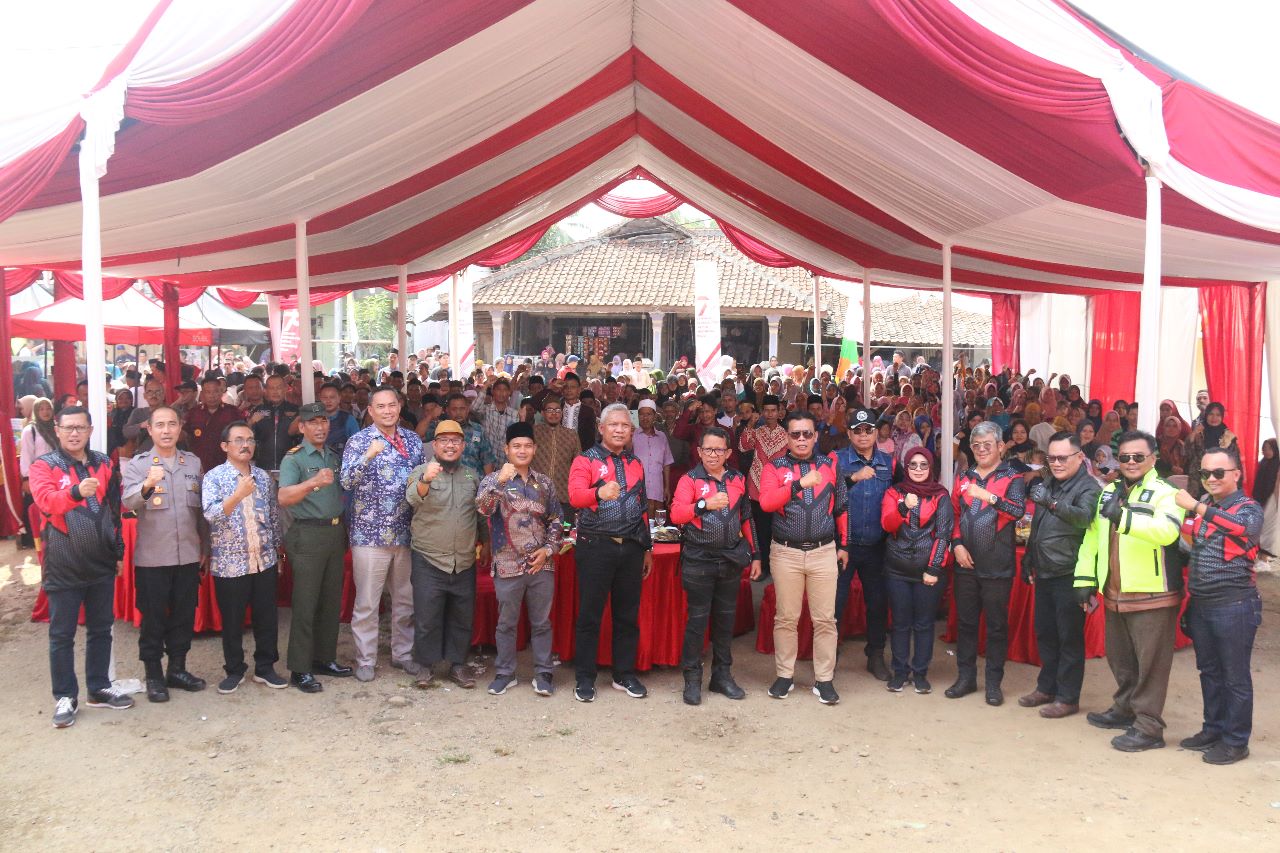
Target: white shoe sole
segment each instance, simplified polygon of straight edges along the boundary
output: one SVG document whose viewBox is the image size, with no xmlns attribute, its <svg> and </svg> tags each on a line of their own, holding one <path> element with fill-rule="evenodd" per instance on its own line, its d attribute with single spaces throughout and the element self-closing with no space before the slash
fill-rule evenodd
<svg viewBox="0 0 1280 853">
<path fill-rule="evenodd" d="M 243 675 L 240 680 L 233 686 L 229 688 L 225 688 L 218 685 L 217 692 L 222 695 L 228 695 L 235 692 L 244 680 Z"/>
<path fill-rule="evenodd" d="M 768 691 L 768 695 L 772 698 L 781 700 L 787 698 L 794 689 L 794 683 L 789 685 L 786 692 L 780 695 L 773 693 L 772 690 Z"/>
<path fill-rule="evenodd" d="M 124 706 L 116 706 L 105 703 L 95 703 L 87 700 L 84 707 L 100 709 L 115 710 L 119 711 L 132 709 L 135 706 L 132 704 Z"/>
<path fill-rule="evenodd" d="M 822 698 L 816 685 L 812 690 L 813 694 L 818 697 L 821 704 L 828 705 L 833 705 L 838 704 L 839 700 L 838 696 L 834 701 L 829 701 Z"/>
<path fill-rule="evenodd" d="M 538 686 L 535 681 L 532 686 L 533 692 L 540 696 L 548 697 L 553 695 L 553 688 L 543 689 Z"/>
<path fill-rule="evenodd" d="M 503 695 L 510 688 L 518 685 L 518 679 L 512 678 L 500 689 L 495 690 L 491 686 L 487 691 L 491 695 Z"/>
<path fill-rule="evenodd" d="M 288 681 L 286 680 L 278 684 L 267 681 L 265 678 L 255 675 L 253 677 L 253 681 L 273 689 L 286 689 L 289 685 Z"/>
<path fill-rule="evenodd" d="M 77 719 L 73 716 L 68 722 L 64 723 L 53 722 L 53 728 L 58 729 L 68 728 L 74 725 Z"/>
<path fill-rule="evenodd" d="M 616 690 L 626 693 L 630 698 L 638 699 L 647 697 L 647 692 L 643 693 L 637 693 L 633 692 L 627 687 L 613 681 L 612 687 Z"/>
<path fill-rule="evenodd" d="M 585 698 L 579 694 L 575 688 L 574 693 L 574 699 L 579 702 L 586 703 L 590 703 L 595 701 L 595 695 Z"/>
</svg>

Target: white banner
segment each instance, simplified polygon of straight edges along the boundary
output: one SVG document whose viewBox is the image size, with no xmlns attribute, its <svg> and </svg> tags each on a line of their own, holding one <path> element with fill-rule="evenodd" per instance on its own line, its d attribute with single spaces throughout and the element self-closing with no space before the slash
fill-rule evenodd
<svg viewBox="0 0 1280 853">
<path fill-rule="evenodd" d="M 718 267 L 715 261 L 698 260 L 694 262 L 695 325 L 694 330 L 697 374 L 703 385 L 709 387 L 721 381 L 721 354 L 720 298 L 718 286 Z"/>
<path fill-rule="evenodd" d="M 473 281 L 470 267 L 456 276 L 455 303 L 450 318 L 455 328 L 455 337 L 457 352 L 451 354 L 451 361 L 454 366 L 453 377 L 464 380 L 475 368 L 476 346 L 474 333 L 473 298 Z"/>
</svg>

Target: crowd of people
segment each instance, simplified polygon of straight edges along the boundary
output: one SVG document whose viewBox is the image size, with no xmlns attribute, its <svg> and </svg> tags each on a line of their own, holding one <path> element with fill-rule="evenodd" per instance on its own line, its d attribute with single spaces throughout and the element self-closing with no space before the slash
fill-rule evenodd
<svg viewBox="0 0 1280 853">
<path fill-rule="evenodd" d="M 455 379 L 446 353 L 420 350 L 404 362 L 393 349 L 385 366 L 222 365 L 166 400 L 163 363 L 126 381 L 109 416 L 107 455 L 88 449 L 94 425 L 78 400 L 25 399 L 21 447 L 23 480 L 43 522 L 43 585 L 48 596 L 55 727 L 73 724 L 80 699 L 72 652 L 80 607 L 86 617 L 88 706 L 124 709 L 133 703 L 107 681 L 114 577 L 123 557 L 120 514 L 135 516 L 139 651 L 149 701 L 206 685 L 186 667 L 201 571 L 211 572 L 223 623 L 224 693 L 235 692 L 249 672 L 242 634 L 247 608 L 254 637 L 253 680 L 271 687 L 321 692 L 321 677 L 377 677 L 379 603 L 390 594 L 390 663 L 427 688 L 437 676 L 472 689 L 469 653 L 477 570 L 492 572 L 499 606 L 495 695 L 516 685 L 516 625 L 526 605 L 531 629 L 534 691 L 555 693 L 550 619 L 555 563 L 572 525 L 578 572 L 573 698 L 594 701 L 599 637 L 605 605 L 612 607 L 612 687 L 638 699 L 648 692 L 635 671 L 640 591 L 652 565 L 652 521 L 667 516 L 682 532 L 681 576 L 689 607 L 683 652 L 684 702 L 702 703 L 704 640 L 711 633 L 710 691 L 741 700 L 747 693 L 733 678 L 731 639 L 739 577 L 772 580 L 776 591 L 774 699 L 787 698 L 795 685 L 799 621 L 806 599 L 813 628 L 813 692 L 823 704 L 835 705 L 838 634 L 855 574 L 864 590 L 866 669 L 892 691 L 928 694 L 935 622 L 944 591 L 952 588 L 958 614 L 957 679 L 944 693 L 956 700 L 978 691 L 979 623 L 986 622 L 983 694 L 988 705 L 1002 705 L 1010 594 L 1015 574 L 1034 584 L 1036 636 L 1043 663 L 1035 690 L 1017 701 L 1051 719 L 1078 714 L 1084 669 L 1086 613 L 1104 607 L 1108 662 L 1118 684 L 1109 710 L 1087 714 L 1090 725 L 1122 730 L 1111 745 L 1134 752 L 1164 746 L 1163 709 L 1178 621 L 1193 641 L 1204 697 L 1203 729 L 1181 743 L 1219 765 L 1247 757 L 1252 715 L 1250 655 L 1261 611 L 1253 570 L 1274 538 L 1278 454 L 1270 441 L 1248 497 L 1238 447 L 1221 407 L 1201 391 L 1190 423 L 1170 400 L 1162 404 L 1158 436 L 1137 430 L 1137 405 L 1087 400 L 1070 378 L 957 365 L 946 378 L 922 359 L 874 359 L 839 376 L 822 365 L 727 365 L 719 382 L 704 384 L 683 357 L 664 373 L 643 357 L 588 360 L 544 351 L 537 359 L 506 360 Z M 279 675 L 275 594 L 281 548 L 295 573 L 286 678 Z M 346 548 L 350 547 L 355 587 L 352 666 L 337 660 L 338 609 Z M 941 448 L 949 440 L 955 452 L 952 490 L 940 483 Z M 953 406 L 958 432 L 940 438 L 943 406 Z M 302 384 L 309 380 L 317 402 L 302 405 Z M 1025 553 L 1014 539 L 1027 528 Z"/>
</svg>

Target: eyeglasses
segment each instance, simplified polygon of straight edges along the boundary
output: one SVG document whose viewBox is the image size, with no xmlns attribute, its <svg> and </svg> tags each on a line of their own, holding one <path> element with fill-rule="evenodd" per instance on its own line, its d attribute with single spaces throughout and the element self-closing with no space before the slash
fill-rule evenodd
<svg viewBox="0 0 1280 853">
<path fill-rule="evenodd" d="M 727 447 L 721 448 L 708 448 L 704 447 L 699 449 L 702 455 L 722 455 L 726 454 L 730 451 Z"/>
<path fill-rule="evenodd" d="M 994 442 L 971 442 L 971 448 L 975 450 L 991 450 L 995 449 L 996 445 Z"/>
<path fill-rule="evenodd" d="M 799 431 L 789 431 L 788 434 L 791 438 L 804 440 L 807 439 L 812 439 L 816 433 L 811 430 L 801 430 Z"/>
<path fill-rule="evenodd" d="M 856 435 L 875 433 L 875 427 L 867 425 L 860 425 L 855 427 L 850 428 L 852 433 Z"/>
<path fill-rule="evenodd" d="M 1239 468 L 1215 468 L 1201 471 L 1201 480 L 1215 479 L 1220 480 L 1224 479 L 1227 473 L 1240 470 Z"/>
<path fill-rule="evenodd" d="M 1121 463 L 1134 463 L 1141 464 L 1148 458 L 1148 454 L 1142 453 L 1130 453 L 1128 454 L 1117 454 L 1116 459 Z"/>
<path fill-rule="evenodd" d="M 905 466 L 910 470 L 928 470 L 931 465 L 927 462 L 911 462 Z"/>
<path fill-rule="evenodd" d="M 1047 462 L 1051 464 L 1063 464 L 1081 452 L 1079 450 L 1066 455 L 1047 455 L 1046 458 Z"/>
<path fill-rule="evenodd" d="M 87 433 L 91 430 L 91 426 L 87 425 L 58 425 L 57 428 L 65 432 L 73 434 L 83 433 Z"/>
<path fill-rule="evenodd" d="M 547 407 L 543 409 L 543 414 L 558 413 L 562 413 L 562 407 Z"/>
<path fill-rule="evenodd" d="M 251 446 L 256 444 L 256 439 L 252 438 L 232 438 L 227 442 L 232 445 L 240 447 L 247 446 Z"/>
</svg>

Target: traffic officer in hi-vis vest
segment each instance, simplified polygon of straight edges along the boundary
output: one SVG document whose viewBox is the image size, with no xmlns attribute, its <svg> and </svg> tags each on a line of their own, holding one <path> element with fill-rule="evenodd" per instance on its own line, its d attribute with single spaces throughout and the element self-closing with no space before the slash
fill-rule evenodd
<svg viewBox="0 0 1280 853">
<path fill-rule="evenodd" d="M 191 645 L 201 572 L 208 564 L 208 535 L 201 504 L 202 464 L 194 454 L 176 449 L 182 423 L 173 408 L 161 406 L 152 409 L 147 424 L 153 447 L 124 463 L 122 505 L 137 516 L 136 541 L 133 553 L 137 607 L 142 615 L 139 637 L 139 656 L 145 667 L 146 695 L 151 702 L 168 702 L 170 687 L 191 691 L 204 690 L 206 682 L 186 671 L 186 657 Z M 168 654 L 167 678 L 161 659 Z"/>
<path fill-rule="evenodd" d="M 292 518 L 284 543 L 294 578 L 287 662 L 293 685 L 305 693 L 319 693 L 323 687 L 314 674 L 342 677 L 351 676 L 354 670 L 335 661 L 345 556 L 347 547 L 343 494 L 338 479 L 342 458 L 326 445 L 331 424 L 322 404 L 303 404 L 298 414 L 304 441 L 287 452 L 280 464 L 278 500 L 282 506 L 289 507 Z"/>
</svg>

